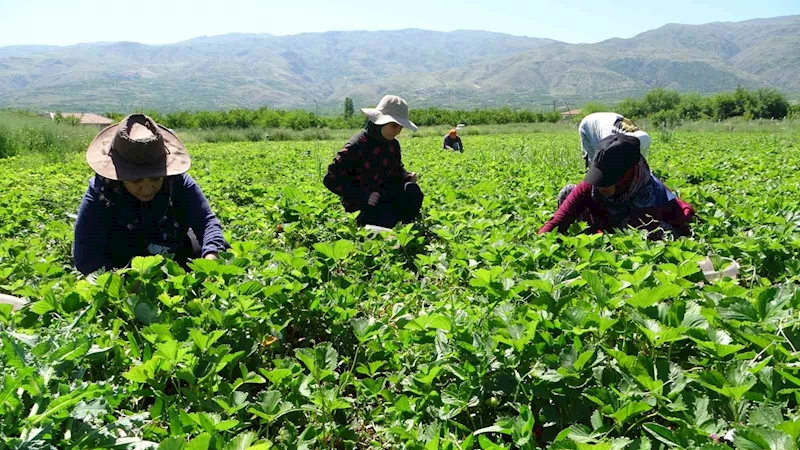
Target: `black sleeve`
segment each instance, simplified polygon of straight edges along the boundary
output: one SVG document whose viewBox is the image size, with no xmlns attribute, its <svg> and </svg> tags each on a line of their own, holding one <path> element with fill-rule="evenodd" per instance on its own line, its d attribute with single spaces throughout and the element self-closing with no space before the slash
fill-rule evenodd
<svg viewBox="0 0 800 450">
<path fill-rule="evenodd" d="M 360 173 L 362 157 L 361 156 L 361 147 L 355 138 L 345 145 L 343 149 L 338 152 L 332 164 L 329 165 L 328 170 L 324 178 L 323 182 L 327 189 L 349 202 L 353 202 L 360 204 L 368 198 L 369 194 L 362 191 L 361 184 L 356 178 Z"/>
</svg>

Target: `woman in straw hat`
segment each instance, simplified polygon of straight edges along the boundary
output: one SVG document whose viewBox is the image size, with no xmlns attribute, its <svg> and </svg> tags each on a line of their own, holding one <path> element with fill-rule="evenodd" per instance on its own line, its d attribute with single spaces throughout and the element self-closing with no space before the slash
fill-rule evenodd
<svg viewBox="0 0 800 450">
<path fill-rule="evenodd" d="M 177 262 L 184 263 L 193 256 L 215 259 L 218 253 L 228 247 L 219 222 L 210 207 L 200 188 L 187 173 L 190 166 L 190 158 L 182 142 L 169 130 L 157 124 L 147 116 L 137 114 L 126 117 L 122 122 L 105 129 L 93 141 L 87 149 L 87 162 L 96 173 L 90 182 L 79 209 L 75 230 L 74 257 L 77 269 L 87 275 L 101 269 L 109 270 L 124 267 L 136 256 L 160 255 L 173 255 Z"/>
<path fill-rule="evenodd" d="M 369 119 L 366 128 L 351 138 L 337 155 L 324 178 L 324 185 L 335 194 L 341 197 L 342 204 L 347 212 L 361 211 L 358 220 L 359 225 L 373 225 L 390 228 L 401 222 L 413 222 L 419 213 L 423 200 L 423 194 L 418 186 L 416 173 L 406 171 L 402 162 L 400 145 L 396 138 L 405 127 L 417 132 L 417 127 L 409 119 L 409 110 L 406 101 L 399 97 L 388 95 L 383 98 L 376 108 L 366 108 L 361 110 Z"/>
<path fill-rule="evenodd" d="M 443 145 L 443 149 L 453 151 L 462 152 L 463 154 L 464 149 L 462 141 L 458 134 L 458 130 L 454 128 L 450 130 L 448 134 L 444 136 Z"/>
</svg>

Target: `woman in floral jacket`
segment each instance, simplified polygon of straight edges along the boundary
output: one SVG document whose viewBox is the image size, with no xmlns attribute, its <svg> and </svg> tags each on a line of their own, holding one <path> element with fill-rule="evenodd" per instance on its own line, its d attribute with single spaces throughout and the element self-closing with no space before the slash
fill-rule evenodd
<svg viewBox="0 0 800 450">
<path fill-rule="evenodd" d="M 423 194 L 418 185 L 416 173 L 406 171 L 402 162 L 400 145 L 396 138 L 404 127 L 416 131 L 417 127 L 409 120 L 408 106 L 405 100 L 396 96 L 385 96 L 376 108 L 361 109 L 369 119 L 366 128 L 351 138 L 337 155 L 333 163 L 329 166 L 323 182 L 330 191 L 339 196 L 347 212 L 361 211 L 358 220 L 359 225 L 374 225 L 390 228 L 401 222 L 406 223 L 413 222 L 419 214 L 423 200 Z"/>
</svg>

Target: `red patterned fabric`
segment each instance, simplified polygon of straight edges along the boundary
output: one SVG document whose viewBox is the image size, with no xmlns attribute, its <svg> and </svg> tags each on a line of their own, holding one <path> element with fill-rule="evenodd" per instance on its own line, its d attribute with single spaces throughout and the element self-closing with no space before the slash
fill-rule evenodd
<svg viewBox="0 0 800 450">
<path fill-rule="evenodd" d="M 583 180 L 572 191 L 551 219 L 537 233 L 544 234 L 556 229 L 563 234 L 583 213 L 588 213 L 590 231 L 610 231 L 616 227 L 629 225 L 650 231 L 654 231 L 664 222 L 670 225 L 675 232 L 680 235 L 690 234 L 690 224 L 693 220 L 695 215 L 694 209 L 688 204 L 677 198 L 662 205 L 649 208 L 641 208 L 632 212 L 629 223 L 625 224 L 610 223 L 608 211 L 599 203 L 592 198 L 592 186 Z M 660 233 L 653 236 L 659 237 Z"/>
</svg>

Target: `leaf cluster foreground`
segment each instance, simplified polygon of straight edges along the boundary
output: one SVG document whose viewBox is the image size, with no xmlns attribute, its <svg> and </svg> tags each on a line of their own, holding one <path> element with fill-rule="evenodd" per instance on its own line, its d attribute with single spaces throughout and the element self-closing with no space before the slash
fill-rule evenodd
<svg viewBox="0 0 800 450">
<path fill-rule="evenodd" d="M 193 172 L 224 226 L 232 247 L 219 261 L 195 260 L 188 272 L 163 257 L 136 258 L 128 269 L 102 275 L 92 284 L 71 269 L 72 218 L 90 174 L 81 156 L 61 164 L 22 168 L 13 159 L 0 164 L 0 292 L 30 298 L 31 306 L 16 313 L 0 304 L 0 449 L 233 449 L 394 448 L 417 449 L 795 449 L 800 437 L 800 332 L 800 262 L 800 156 L 798 136 L 675 134 L 666 143 L 655 136 L 650 161 L 659 176 L 697 209 L 701 219 L 690 238 L 650 242 L 632 230 L 611 235 L 582 235 L 577 223 L 571 236 L 535 235 L 555 207 L 555 195 L 564 184 L 582 177 L 576 137 L 540 134 L 469 139 L 466 154 L 442 153 L 438 138 L 405 140 L 405 166 L 419 173 L 426 200 L 421 220 L 378 237 L 359 228 L 321 184 L 322 173 L 340 143 L 202 145 L 192 147 Z M 731 257 L 742 266 L 737 280 L 706 281 L 697 264 L 709 254 L 718 266 Z"/>
</svg>

